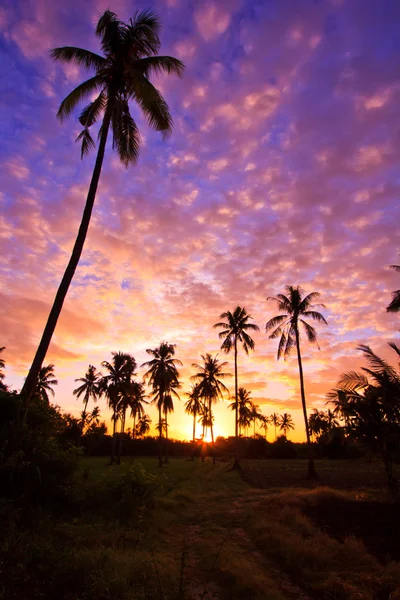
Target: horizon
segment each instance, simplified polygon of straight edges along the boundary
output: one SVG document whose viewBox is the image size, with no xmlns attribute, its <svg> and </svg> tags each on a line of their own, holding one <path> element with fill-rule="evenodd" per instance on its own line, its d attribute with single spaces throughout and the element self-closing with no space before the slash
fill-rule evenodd
<svg viewBox="0 0 400 600">
<path fill-rule="evenodd" d="M 151 130 L 135 108 L 142 141 L 138 164 L 124 170 L 109 141 L 87 240 L 44 365 L 55 363 L 55 404 L 77 416 L 83 404 L 71 394 L 90 363 L 98 367 L 116 351 L 131 352 L 140 366 L 146 359 L 145 350 L 165 341 L 176 344 L 176 357 L 183 361 L 181 399 L 170 419 L 169 435 L 176 439 L 191 438 L 192 418 L 183 412 L 184 393 L 190 390 L 191 363 L 199 363 L 201 354 L 210 353 L 229 363 L 227 370 L 233 373 L 233 355 L 223 353 L 214 326 L 222 312 L 243 305 L 261 330 L 254 333 L 255 351 L 248 356 L 239 349 L 239 386 L 246 387 L 264 414 L 289 412 L 297 428 L 287 436 L 292 441 L 305 441 L 295 352 L 286 360 L 276 361 L 277 340 L 269 340 L 264 325 L 278 310 L 265 299 L 283 292 L 284 285 L 301 285 L 306 293 L 318 290 L 328 326 L 316 325 L 319 345 L 302 342 L 308 412 L 325 409 L 326 395 L 345 371 L 359 369 L 365 361 L 356 346 L 366 344 L 394 364 L 387 341 L 399 339 L 398 315 L 385 312 L 393 291 L 398 288 L 398 275 L 387 267 L 399 263 L 399 144 L 395 121 L 400 98 L 400 5 L 394 0 L 348 3 L 335 0 L 317 3 L 303 0 L 295 11 L 288 0 L 263 3 L 239 1 L 197 2 L 191 7 L 179 0 L 151 2 L 162 23 L 161 53 L 177 57 L 187 65 L 184 77 L 158 76 L 153 79 L 168 101 L 175 125 L 167 142 Z M 0 197 L 0 267 L 2 278 L 0 328 L 0 346 L 5 346 L 6 384 L 19 389 L 29 368 L 76 235 L 96 154 L 80 161 L 78 110 L 61 124 L 55 116 L 61 101 L 88 74 L 84 69 L 53 62 L 48 54 L 54 46 L 75 44 L 99 52 L 93 25 L 105 6 L 100 0 L 82 4 L 74 0 L 65 8 L 47 0 L 31 3 L 16 2 L 0 10 L 4 97 L 1 154 L 5 179 Z M 215 406 L 215 437 L 234 434 L 234 414 L 221 402 Z M 149 3 L 117 1 L 112 8 L 123 21 L 137 10 L 147 9 Z M 102 418 L 109 424 L 111 415 L 101 399 Z M 152 431 L 157 419 L 151 406 Z"/>
</svg>

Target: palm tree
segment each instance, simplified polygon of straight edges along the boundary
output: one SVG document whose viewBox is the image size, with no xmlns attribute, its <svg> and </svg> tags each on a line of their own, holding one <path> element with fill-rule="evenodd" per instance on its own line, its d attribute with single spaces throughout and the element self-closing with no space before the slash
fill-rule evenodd
<svg viewBox="0 0 400 600">
<path fill-rule="evenodd" d="M 112 419 L 113 423 L 113 438 L 110 464 L 115 463 L 116 435 L 116 425 L 120 416 L 119 411 L 121 407 L 120 403 L 124 385 L 126 386 L 128 376 L 132 371 L 132 357 L 122 352 L 112 352 L 112 362 L 102 361 L 102 367 L 108 371 L 108 374 L 102 377 L 99 384 L 101 392 L 106 394 L 108 405 L 113 411 Z"/>
<path fill-rule="evenodd" d="M 242 344 L 247 355 L 250 350 L 254 350 L 255 345 L 254 341 L 247 332 L 250 330 L 255 331 L 259 330 L 258 326 L 248 322 L 252 317 L 246 312 L 245 308 L 238 306 L 233 313 L 229 311 L 225 312 L 220 315 L 220 319 L 227 319 L 217 323 L 212 327 L 224 329 L 219 334 L 219 338 L 224 340 L 221 347 L 224 352 L 229 353 L 233 348 L 234 352 L 235 388 L 235 398 L 236 402 L 235 421 L 235 429 L 236 451 L 234 468 L 239 468 L 238 435 L 238 373 L 237 365 L 238 341 Z"/>
<path fill-rule="evenodd" d="M 175 345 L 163 341 L 157 349 L 148 349 L 145 351 L 154 358 L 150 361 L 146 362 L 141 365 L 143 367 L 148 367 L 148 371 L 145 373 L 144 378 L 151 385 L 153 390 L 154 400 L 157 404 L 159 415 L 159 425 L 157 429 L 159 433 L 159 467 L 162 467 L 162 448 L 163 428 L 161 424 L 165 393 L 166 395 L 173 385 L 179 383 L 179 373 L 176 365 L 182 365 L 181 361 L 174 358 L 175 352 Z"/>
<path fill-rule="evenodd" d="M 87 406 L 91 397 L 95 403 L 100 395 L 101 395 L 100 380 L 102 376 L 93 365 L 89 365 L 88 369 L 84 377 L 82 378 L 75 379 L 75 382 L 79 382 L 82 384 L 72 392 L 79 398 L 83 395 L 84 409 L 82 413 L 81 428 L 82 434 L 85 425 L 85 421 L 87 413 Z"/>
<path fill-rule="evenodd" d="M 260 415 L 261 427 L 263 430 L 264 428 L 265 436 L 265 437 L 267 441 L 268 428 L 270 421 L 268 417 L 264 415 Z"/>
<path fill-rule="evenodd" d="M 114 146 L 122 163 L 126 166 L 137 161 L 140 142 L 137 124 L 130 114 L 129 101 L 136 101 L 152 129 L 162 132 L 164 138 L 170 135 L 173 124 L 167 103 L 160 93 L 149 81 L 151 74 L 172 73 L 182 76 L 184 69 L 183 63 L 174 57 L 157 55 L 160 48 L 159 30 L 161 26 L 156 15 L 150 11 L 136 12 L 127 24 L 118 20 L 115 13 L 107 9 L 99 19 L 95 32 L 99 39 L 104 56 L 79 48 L 69 46 L 56 48 L 50 53 L 53 59 L 82 66 L 95 74 L 75 89 L 62 101 L 57 115 L 61 120 L 69 116 L 82 99 L 96 97 L 80 112 L 79 121 L 83 128 L 77 139 L 82 142 L 81 151 L 82 157 L 96 146 L 89 132 L 90 127 L 101 120 L 98 151 L 80 227 L 69 262 L 59 287 L 35 356 L 21 393 L 27 404 L 35 388 L 39 372 L 54 332 L 63 304 L 82 252 L 89 225 L 103 162 L 108 134 L 111 126 Z"/>
<path fill-rule="evenodd" d="M 0 390 L 6 390 L 6 387 L 4 383 L 3 382 L 3 378 L 4 380 L 5 376 L 2 370 L 3 369 L 5 368 L 5 361 L 4 359 L 0 357 Z M 2 353 L 5 349 L 5 347 L 0 347 L 0 353 Z"/>
<path fill-rule="evenodd" d="M 275 440 L 276 442 L 277 437 L 277 433 L 276 429 L 278 425 L 279 427 L 280 421 L 280 415 L 274 412 L 270 417 L 270 423 L 274 425 L 274 430 Z"/>
<path fill-rule="evenodd" d="M 262 417 L 263 417 L 259 410 L 260 406 L 253 403 L 250 410 L 251 410 L 251 418 L 253 422 L 253 438 L 255 439 L 256 434 L 255 430 L 257 421 L 258 421 L 262 422 Z"/>
<path fill-rule="evenodd" d="M 151 419 L 147 414 L 143 414 L 139 419 L 137 424 L 136 427 L 136 432 L 138 436 L 142 437 L 149 433 L 152 420 Z"/>
<path fill-rule="evenodd" d="M 235 397 L 229 406 L 230 409 L 237 411 L 238 415 L 239 435 L 240 437 L 243 428 L 245 428 L 247 423 L 252 419 L 252 412 L 253 404 L 250 398 L 250 392 L 241 386 L 238 390 L 238 401 L 237 403 Z"/>
<path fill-rule="evenodd" d="M 54 370 L 55 366 L 54 364 L 50 364 L 45 366 L 40 369 L 35 391 L 36 395 L 43 400 L 48 404 L 50 402 L 48 393 L 50 393 L 54 398 L 55 394 L 53 387 L 59 383 L 55 378 Z"/>
<path fill-rule="evenodd" d="M 203 404 L 206 409 L 206 420 L 209 424 L 211 433 L 213 453 L 213 464 L 215 464 L 214 443 L 213 425 L 212 404 L 223 398 L 224 392 L 229 392 L 222 380 L 231 374 L 223 371 L 228 362 L 222 362 L 218 360 L 217 355 L 213 357 L 208 353 L 202 356 L 203 364 L 192 363 L 192 367 L 199 370 L 190 379 L 196 383 L 198 396 L 203 399 Z"/>
<path fill-rule="evenodd" d="M 193 446 L 193 451 L 192 455 L 191 460 L 194 460 L 195 449 L 196 439 L 196 420 L 201 411 L 202 403 L 199 394 L 199 389 L 197 385 L 192 385 L 191 391 L 185 394 L 188 398 L 185 404 L 185 412 L 188 414 L 193 416 L 193 440 L 192 438 Z"/>
<path fill-rule="evenodd" d="M 283 433 L 286 438 L 289 431 L 294 429 L 295 428 L 291 415 L 287 413 L 284 413 L 281 417 L 279 425 L 280 429 Z"/>
<path fill-rule="evenodd" d="M 375 452 L 381 456 L 387 473 L 389 487 L 395 490 L 398 486 L 397 482 L 393 476 L 393 460 L 399 449 L 400 429 L 400 373 L 384 359 L 375 354 L 369 346 L 361 345 L 357 348 L 363 353 L 368 363 L 368 367 L 362 367 L 362 373 L 351 371 L 344 374 L 335 389 L 340 390 L 347 396 L 348 431 L 355 439 L 363 441 Z M 388 343 L 400 359 L 400 348 L 394 343 Z"/>
<path fill-rule="evenodd" d="M 135 436 L 136 428 L 136 420 L 138 417 L 139 421 L 144 415 L 144 410 L 143 403 L 147 404 L 149 403 L 145 400 L 146 396 L 143 384 L 135 381 L 133 381 L 130 386 L 129 395 L 129 400 L 128 404 L 130 408 L 130 414 L 133 419 L 133 437 Z"/>
<path fill-rule="evenodd" d="M 119 396 L 119 401 L 117 409 L 121 416 L 121 428 L 119 438 L 117 458 L 117 464 L 121 464 L 121 455 L 125 432 L 126 416 L 126 412 L 129 407 L 131 407 L 132 397 L 136 392 L 136 382 L 134 382 L 132 378 L 137 374 L 135 373 L 136 367 L 136 362 L 133 356 L 126 354 L 125 355 L 124 376 L 121 384 Z"/>
<path fill-rule="evenodd" d="M 397 290 L 392 293 L 392 299 L 390 303 L 386 308 L 387 312 L 399 312 L 400 310 L 400 290 Z M 400 272 L 400 265 L 391 265 L 390 268 L 398 272 Z"/>
<path fill-rule="evenodd" d="M 301 397 L 305 426 L 309 457 L 308 468 L 308 473 L 310 477 L 315 478 L 316 476 L 312 447 L 309 432 L 305 394 L 303 370 L 300 349 L 300 333 L 299 326 L 301 325 L 305 332 L 307 337 L 310 342 L 316 342 L 317 336 L 316 331 L 303 317 L 312 319 L 320 323 L 327 323 L 323 315 L 315 310 L 317 306 L 325 307 L 321 304 L 317 305 L 313 305 L 313 300 L 321 295 L 317 292 L 313 292 L 303 297 L 304 292 L 301 287 L 286 286 L 285 290 L 288 295 L 280 294 L 276 297 L 270 297 L 266 300 L 273 300 L 277 305 L 279 311 L 284 311 L 284 313 L 274 317 L 266 323 L 266 332 L 272 331 L 268 339 L 274 339 L 280 336 L 277 355 L 278 360 L 283 354 L 285 358 L 289 355 L 292 348 L 296 345 L 299 370 Z"/>
</svg>

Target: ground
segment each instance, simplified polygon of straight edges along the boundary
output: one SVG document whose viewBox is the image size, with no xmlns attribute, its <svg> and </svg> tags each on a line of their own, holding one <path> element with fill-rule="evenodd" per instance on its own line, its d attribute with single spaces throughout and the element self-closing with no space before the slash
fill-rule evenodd
<svg viewBox="0 0 400 600">
<path fill-rule="evenodd" d="M 248 600 L 331 599 L 400 600 L 400 566 L 398 562 L 399 505 L 386 495 L 380 464 L 375 463 L 331 461 L 316 462 L 320 478 L 316 485 L 305 480 L 306 462 L 298 460 L 242 461 L 243 472 L 232 471 L 230 462 L 207 462 L 173 459 L 162 469 L 157 468 L 157 458 L 125 459 L 121 466 L 109 467 L 105 458 L 83 459 L 77 477 L 78 488 L 85 492 L 84 508 L 59 522 L 43 524 L 40 531 L 26 541 L 25 552 L 30 551 L 32 571 L 43 569 L 43 557 L 46 552 L 51 558 L 47 583 L 32 593 L 9 595 L 2 597 L 49 598 L 55 597 L 59 600 L 143 599 L 178 600 Z M 131 502 L 140 493 L 145 508 Z M 58 585 L 63 576 L 64 586 Z M 132 473 L 135 483 L 131 489 Z"/>
</svg>

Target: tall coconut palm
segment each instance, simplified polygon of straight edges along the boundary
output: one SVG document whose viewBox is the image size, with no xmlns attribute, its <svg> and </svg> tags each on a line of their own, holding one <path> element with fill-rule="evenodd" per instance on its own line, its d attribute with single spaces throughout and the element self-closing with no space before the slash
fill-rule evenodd
<svg viewBox="0 0 400 600">
<path fill-rule="evenodd" d="M 143 414 L 139 419 L 136 426 L 136 433 L 139 437 L 143 437 L 149 433 L 152 420 L 151 419 L 148 414 Z"/>
<path fill-rule="evenodd" d="M 85 426 L 85 422 L 87 413 L 87 406 L 91 397 L 95 403 L 101 394 L 100 381 L 102 376 L 100 372 L 97 371 L 95 366 L 89 365 L 88 369 L 84 377 L 82 378 L 75 379 L 75 382 L 79 382 L 83 385 L 81 385 L 73 391 L 73 394 L 79 398 L 83 395 L 84 408 L 82 413 L 81 428 L 82 433 Z"/>
<path fill-rule="evenodd" d="M 280 420 L 280 415 L 274 412 L 270 417 L 270 421 L 274 426 L 274 430 L 275 442 L 277 438 L 277 427 L 279 426 Z"/>
<path fill-rule="evenodd" d="M 157 349 L 147 349 L 146 352 L 154 358 L 142 364 L 141 367 L 149 367 L 143 378 L 152 386 L 154 399 L 157 404 L 159 415 L 159 425 L 158 429 L 159 435 L 159 467 L 162 467 L 162 462 L 163 428 L 161 424 L 165 395 L 174 385 L 179 383 L 179 374 L 177 366 L 183 364 L 178 359 L 174 358 L 175 352 L 175 345 L 163 341 Z"/>
<path fill-rule="evenodd" d="M 272 300 L 277 304 L 278 310 L 284 313 L 276 316 L 269 320 L 266 324 L 266 332 L 272 331 L 269 336 L 270 339 L 280 338 L 279 340 L 277 356 L 278 360 L 282 355 L 286 358 L 290 353 L 291 349 L 296 345 L 299 371 L 301 397 L 305 426 L 309 457 L 308 466 L 308 472 L 310 477 L 315 478 L 316 476 L 312 447 L 309 433 L 302 362 L 300 348 L 300 327 L 302 327 L 309 342 L 314 343 L 317 341 L 317 337 L 316 330 L 304 319 L 309 318 L 320 323 L 328 324 L 323 315 L 315 310 L 316 307 L 325 307 L 321 304 L 313 305 L 313 301 L 321 295 L 317 292 L 312 292 L 305 296 L 301 287 L 285 286 L 286 295 L 280 294 L 276 297 L 270 297 L 266 300 Z"/>
<path fill-rule="evenodd" d="M 112 465 L 115 461 L 116 439 L 116 425 L 120 416 L 119 411 L 121 408 L 121 400 L 128 381 L 132 374 L 136 365 L 133 358 L 128 354 L 121 352 L 112 352 L 112 362 L 102 361 L 102 367 L 106 369 L 107 373 L 100 381 L 100 389 L 106 396 L 108 401 L 108 405 L 113 411 L 112 419 L 113 423 L 113 435 L 112 448 L 110 462 Z M 125 399 L 122 404 L 125 405 Z M 125 411 L 127 406 L 127 401 L 126 403 Z"/>
<path fill-rule="evenodd" d="M 113 134 L 113 145 L 122 163 L 127 166 L 136 162 L 140 145 L 138 127 L 130 112 L 130 102 L 137 103 L 151 127 L 166 137 L 171 133 L 173 124 L 167 103 L 161 94 L 150 82 L 150 75 L 164 73 L 182 75 L 184 70 L 183 62 L 169 56 L 159 56 L 160 42 L 159 36 L 160 24 L 156 15 L 150 11 L 137 12 L 127 23 L 121 22 L 113 12 L 106 10 L 99 19 L 95 33 L 100 40 L 103 56 L 84 49 L 69 46 L 52 49 L 51 55 L 55 60 L 76 64 L 92 72 L 92 76 L 77 87 L 62 101 L 57 116 L 62 120 L 69 116 L 82 100 L 95 97 L 80 113 L 79 120 L 83 128 L 77 139 L 82 142 L 81 151 L 82 157 L 96 146 L 89 130 L 96 123 L 100 123 L 98 151 L 81 223 L 70 259 L 59 287 L 34 359 L 21 393 L 27 404 L 35 388 L 39 372 L 55 329 L 63 304 L 82 252 L 88 229 L 102 167 L 110 126 Z"/>
<path fill-rule="evenodd" d="M 284 436 L 287 437 L 287 435 L 290 430 L 294 430 L 295 426 L 292 418 L 290 414 L 286 413 L 284 413 L 281 417 L 279 426 L 281 431 L 282 431 Z"/>
<path fill-rule="evenodd" d="M 185 412 L 188 414 L 193 416 L 193 437 L 192 441 L 193 445 L 193 450 L 191 460 L 193 461 L 195 456 L 196 432 L 196 422 L 197 416 L 201 413 L 202 404 L 199 393 L 199 389 L 197 385 L 192 385 L 191 389 L 186 395 L 188 399 L 185 404 Z"/>
<path fill-rule="evenodd" d="M 400 310 L 400 290 L 397 290 L 392 293 L 392 299 L 390 303 L 387 307 L 387 312 L 399 312 Z M 400 272 L 400 265 L 391 265 L 391 269 L 396 270 L 394 271 Z"/>
<path fill-rule="evenodd" d="M 245 308 L 237 306 L 233 313 L 229 311 L 225 312 L 220 315 L 220 319 L 227 319 L 217 323 L 212 327 L 223 329 L 219 333 L 219 338 L 224 340 L 221 347 L 224 352 L 229 353 L 233 348 L 234 352 L 235 395 L 236 404 L 235 419 L 235 433 L 236 447 L 234 468 L 239 468 L 238 433 L 238 374 L 237 358 L 238 354 L 238 343 L 242 344 L 244 351 L 248 354 L 250 350 L 254 350 L 255 345 L 254 341 L 247 332 L 259 330 L 258 326 L 249 322 L 252 317 L 246 312 Z"/>
<path fill-rule="evenodd" d="M 203 399 L 203 403 L 207 410 L 206 419 L 209 423 L 212 441 L 213 455 L 213 462 L 215 465 L 213 422 L 212 404 L 223 398 L 223 394 L 229 391 L 221 379 L 231 376 L 229 373 L 223 371 L 228 362 L 222 362 L 218 360 L 217 355 L 213 357 L 208 353 L 202 356 L 203 364 L 192 363 L 192 367 L 198 370 L 191 378 L 197 385 L 199 397 Z"/>
<path fill-rule="evenodd" d="M 54 398 L 55 394 L 53 387 L 59 383 L 55 378 L 54 370 L 55 366 L 54 364 L 50 364 L 45 366 L 40 369 L 38 378 L 35 390 L 35 394 L 49 405 L 49 392 Z"/>
</svg>

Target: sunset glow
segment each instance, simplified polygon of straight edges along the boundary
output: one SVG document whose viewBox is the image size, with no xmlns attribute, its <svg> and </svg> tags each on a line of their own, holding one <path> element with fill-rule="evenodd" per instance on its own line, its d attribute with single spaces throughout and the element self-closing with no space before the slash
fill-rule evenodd
<svg viewBox="0 0 400 600">
<path fill-rule="evenodd" d="M 400 5 L 396 0 L 310 1 L 273 0 L 269 2 L 156 0 L 151 5 L 162 21 L 162 54 L 175 56 L 186 64 L 185 77 L 159 76 L 154 81 L 168 102 L 174 121 L 173 135 L 165 141 L 149 127 L 137 109 L 134 113 L 142 136 L 138 165 L 124 169 L 109 142 L 84 252 L 67 297 L 45 364 L 54 363 L 57 380 L 55 403 L 77 415 L 83 406 L 71 393 L 90 363 L 98 368 L 115 351 L 131 352 L 139 366 L 149 359 L 145 351 L 165 341 L 175 344 L 182 384 L 168 428 L 170 438 L 192 439 L 193 418 L 183 412 L 194 364 L 207 352 L 229 362 L 226 370 L 234 374 L 233 354 L 224 354 L 214 326 L 223 312 L 243 305 L 261 330 L 252 334 L 256 349 L 248 355 L 239 347 L 239 385 L 247 388 L 263 414 L 290 412 L 297 428 L 288 434 L 291 440 L 304 440 L 296 354 L 277 362 L 277 340 L 268 340 L 264 324 L 278 312 L 266 299 L 283 291 L 285 285 L 301 286 L 306 292 L 319 291 L 328 326 L 317 323 L 318 345 L 302 340 L 306 394 L 309 408 L 325 409 L 326 395 L 344 371 L 356 369 L 364 362 L 355 347 L 367 343 L 381 356 L 391 356 L 386 342 L 398 338 L 399 316 L 385 312 L 393 290 L 399 288 L 398 274 L 387 267 L 399 263 L 399 206 Z M 19 390 L 29 368 L 78 229 L 96 154 L 80 160 L 78 111 L 61 124 L 55 116 L 62 99 L 88 75 L 85 70 L 52 61 L 48 53 L 55 46 L 75 44 L 99 52 L 93 29 L 99 14 L 109 6 L 101 0 L 60 4 L 49 0 L 15 1 L 0 9 L 2 80 L 2 187 L 0 193 L 0 347 L 5 346 L 6 382 Z M 228 395 L 214 407 L 214 437 L 234 435 L 234 413 L 228 407 Z M 116 0 L 111 7 L 125 21 L 137 10 L 149 9 L 148 3 Z M 154 406 L 148 407 L 153 433 L 158 414 Z M 110 425 L 110 413 L 101 399 L 102 418 Z M 234 377 L 224 380 L 233 395 Z M 275 436 L 271 425 L 266 436 L 271 442 Z"/>
</svg>

